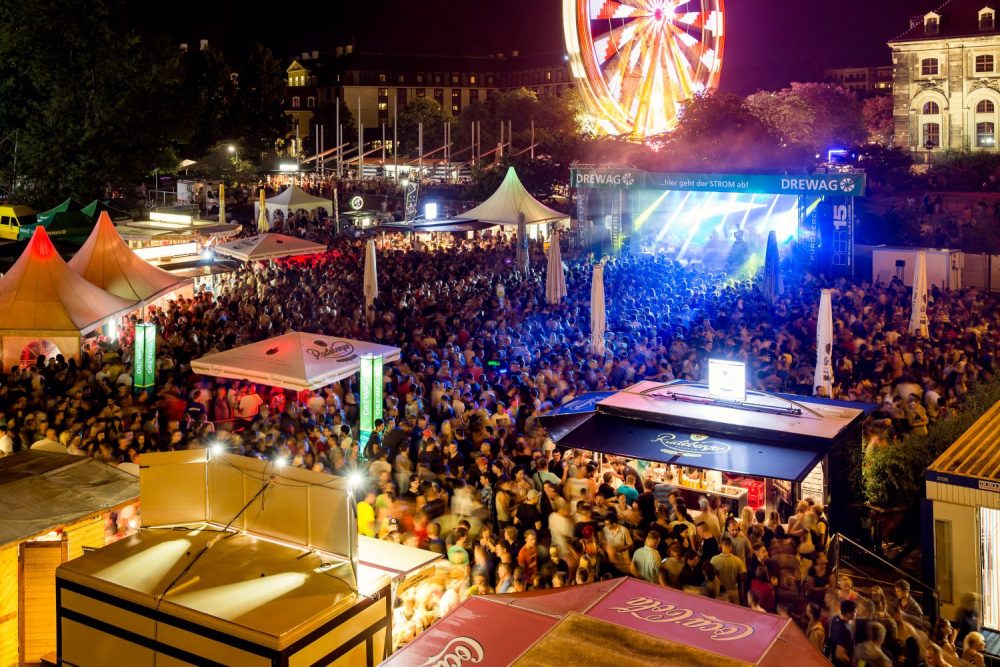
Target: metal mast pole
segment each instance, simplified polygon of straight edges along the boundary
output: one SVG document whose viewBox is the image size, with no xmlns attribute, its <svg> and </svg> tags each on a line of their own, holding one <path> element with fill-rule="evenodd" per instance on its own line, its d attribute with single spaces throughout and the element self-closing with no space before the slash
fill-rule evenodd
<svg viewBox="0 0 1000 667">
<path fill-rule="evenodd" d="M 363 169 L 364 163 L 363 158 L 364 154 L 363 133 L 363 124 L 361 121 L 361 99 L 359 95 L 358 100 L 358 154 L 358 177 L 359 183 L 363 182 Z"/>
</svg>

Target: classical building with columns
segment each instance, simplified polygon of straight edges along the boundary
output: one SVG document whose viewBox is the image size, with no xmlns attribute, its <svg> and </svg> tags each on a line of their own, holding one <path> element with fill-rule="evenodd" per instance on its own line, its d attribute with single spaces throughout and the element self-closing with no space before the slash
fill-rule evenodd
<svg viewBox="0 0 1000 667">
<path fill-rule="evenodd" d="M 912 18 L 907 31 L 889 42 L 893 57 L 894 143 L 918 154 L 945 150 L 997 151 L 997 129 L 1000 123 L 1000 41 L 996 11 L 1000 4 L 997 0 L 950 0 L 937 9 L 922 16 Z"/>
</svg>

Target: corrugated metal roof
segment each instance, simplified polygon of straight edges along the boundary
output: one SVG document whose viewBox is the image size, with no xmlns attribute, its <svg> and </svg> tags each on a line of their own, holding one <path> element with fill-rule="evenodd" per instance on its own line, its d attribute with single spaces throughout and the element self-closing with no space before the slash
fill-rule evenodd
<svg viewBox="0 0 1000 667">
<path fill-rule="evenodd" d="M 1000 480 L 1000 401 L 998 401 L 930 465 L 929 470 L 941 473 L 954 474 L 987 480 Z"/>
<path fill-rule="evenodd" d="M 101 462 L 86 457 L 34 450 L 30 450 L 0 458 L 0 496 L 3 500 L 3 519 L 0 523 L 0 545 L 7 544 L 58 528 L 88 515 L 108 509 L 137 498 L 139 494 L 139 480 L 134 476 Z"/>
</svg>

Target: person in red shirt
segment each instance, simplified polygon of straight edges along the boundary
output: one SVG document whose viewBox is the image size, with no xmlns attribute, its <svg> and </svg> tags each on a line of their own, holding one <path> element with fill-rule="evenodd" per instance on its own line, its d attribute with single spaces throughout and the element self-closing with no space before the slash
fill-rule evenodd
<svg viewBox="0 0 1000 667">
<path fill-rule="evenodd" d="M 532 582 L 538 570 L 537 534 L 535 530 L 527 530 L 524 535 L 525 537 L 525 543 L 519 552 L 517 560 L 524 576 L 526 582 Z"/>
</svg>

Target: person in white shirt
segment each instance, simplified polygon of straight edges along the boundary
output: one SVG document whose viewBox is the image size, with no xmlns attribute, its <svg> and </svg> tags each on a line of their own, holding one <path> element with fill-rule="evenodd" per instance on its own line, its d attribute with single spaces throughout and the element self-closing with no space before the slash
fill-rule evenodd
<svg viewBox="0 0 1000 667">
<path fill-rule="evenodd" d="M 14 442 L 8 431 L 7 423 L 0 423 L 0 457 L 12 454 L 14 447 Z"/>
</svg>

